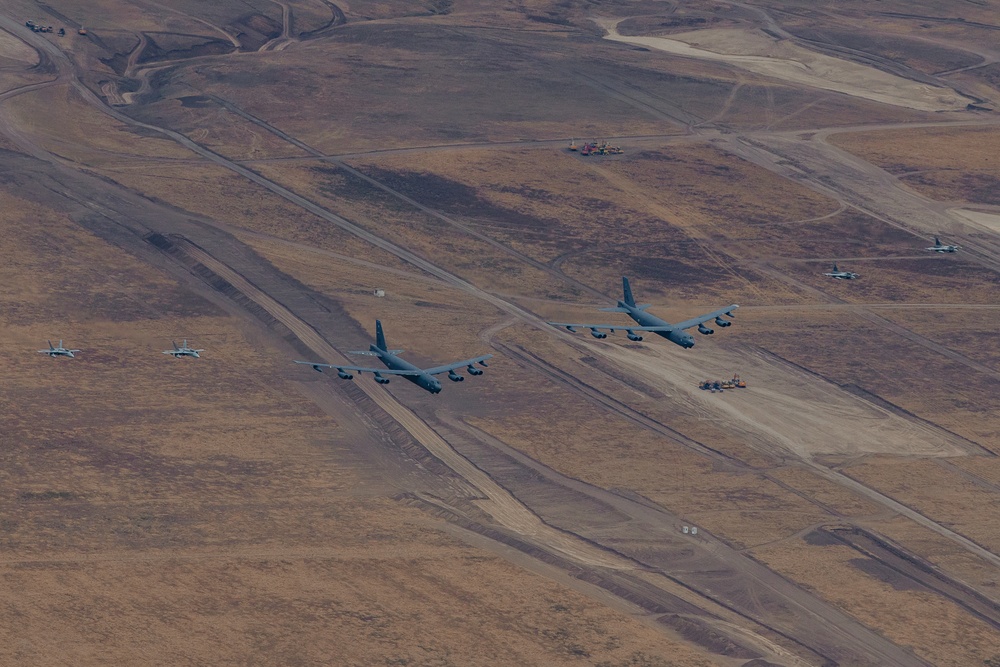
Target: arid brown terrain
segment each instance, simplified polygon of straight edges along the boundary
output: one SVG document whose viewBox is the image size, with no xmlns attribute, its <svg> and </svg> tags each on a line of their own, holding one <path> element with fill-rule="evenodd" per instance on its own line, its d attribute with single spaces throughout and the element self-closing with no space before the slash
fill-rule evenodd
<svg viewBox="0 0 1000 667">
<path fill-rule="evenodd" d="M 0 665 L 598 665 L 602 667 L 1000 666 L 1000 300 L 1000 62 L 998 2 L 807 0 L 517 0 L 8 0 L 0 9 L 0 354 L 5 361 L 0 430 Z M 432 395 L 399 379 L 384 387 L 365 374 L 348 383 L 291 361 L 341 362 L 372 342 L 375 318 L 384 322 L 389 344 L 423 367 L 493 353 L 487 372 Z M 675 322 L 737 302 L 734 323 L 686 350 L 658 337 L 594 339 L 546 325 L 546 320 L 625 323 L 625 315 L 595 312 L 621 298 L 621 275 L 658 316 Z M 736 373 L 749 387 L 714 394 L 698 384 Z M 73 360 L 37 355 L 49 339 L 83 350 Z M 181 338 L 206 351 L 199 360 L 160 354 Z M 574 149 L 595 140 L 622 150 L 590 157 Z M 955 254 L 927 252 L 934 236 L 961 247 Z M 823 276 L 834 263 L 860 277 L 842 281 Z"/>
</svg>

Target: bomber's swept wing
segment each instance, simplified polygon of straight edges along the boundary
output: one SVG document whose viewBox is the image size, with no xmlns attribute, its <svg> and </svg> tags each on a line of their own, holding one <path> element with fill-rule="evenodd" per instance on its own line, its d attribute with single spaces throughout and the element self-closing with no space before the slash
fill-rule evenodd
<svg viewBox="0 0 1000 667">
<path fill-rule="evenodd" d="M 712 319 L 717 318 L 724 314 L 732 317 L 732 312 L 736 310 L 739 306 L 735 304 L 728 307 L 719 309 L 710 313 L 678 323 L 672 325 L 673 330 L 684 330 L 704 323 Z"/>
<path fill-rule="evenodd" d="M 348 365 L 328 364 L 300 361 L 294 363 L 309 365 L 316 369 L 323 368 L 333 368 L 339 371 L 352 371 L 360 373 L 368 372 L 373 374 L 377 373 L 383 375 L 417 376 L 422 374 L 435 375 L 474 365 L 478 363 L 485 366 L 485 361 L 494 355 L 485 355 L 478 357 L 427 369 L 401 370 L 382 368 L 361 367 Z"/>
<path fill-rule="evenodd" d="M 411 376 L 421 375 L 424 371 L 418 370 L 397 370 L 385 368 L 375 368 L 333 364 L 318 363 L 305 361 L 296 361 L 293 363 L 309 365 L 316 369 L 325 368 L 332 368 L 341 371 L 354 371 L 359 373 L 368 372 L 373 374 Z"/>
<path fill-rule="evenodd" d="M 463 367 L 470 367 L 477 363 L 486 366 L 484 362 L 489 359 L 494 355 L 489 354 L 474 358 L 432 368 L 423 370 L 423 372 L 429 375 L 435 375 L 459 369 Z"/>
<path fill-rule="evenodd" d="M 731 315 L 739 306 L 734 304 L 727 307 L 719 309 L 710 313 L 675 324 L 660 325 L 656 326 L 624 325 L 574 323 L 547 322 L 552 326 L 563 327 L 571 330 L 576 328 L 596 330 L 666 332 L 687 329 L 724 315 Z"/>
</svg>

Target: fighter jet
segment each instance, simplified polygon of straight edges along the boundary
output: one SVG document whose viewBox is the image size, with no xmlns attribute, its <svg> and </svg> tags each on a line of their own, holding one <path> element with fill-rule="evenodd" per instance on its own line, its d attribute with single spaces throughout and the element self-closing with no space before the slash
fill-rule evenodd
<svg viewBox="0 0 1000 667">
<path fill-rule="evenodd" d="M 186 339 L 184 339 L 182 346 L 179 348 L 173 340 L 172 343 L 173 349 L 164 351 L 163 354 L 171 355 L 175 358 L 187 356 L 196 358 L 200 358 L 200 352 L 205 351 L 202 349 L 193 349 L 189 347 Z"/>
<path fill-rule="evenodd" d="M 422 369 L 398 357 L 404 350 L 388 349 L 381 322 L 376 319 L 376 343 L 370 345 L 369 351 L 354 351 L 348 353 L 352 354 L 377 357 L 387 368 L 384 369 L 303 361 L 295 361 L 295 363 L 310 365 L 315 370 L 321 373 L 323 368 L 335 368 L 340 379 L 353 380 L 353 372 L 360 374 L 367 372 L 372 373 L 376 382 L 380 384 L 388 384 L 391 379 L 384 375 L 394 375 L 410 381 L 433 394 L 440 393 L 442 384 L 433 376 L 448 372 L 448 378 L 455 382 L 464 381 L 464 377 L 455 371 L 466 366 L 470 375 L 482 375 L 483 371 L 474 365 L 487 366 L 486 360 L 492 358 L 490 354 L 427 369 Z"/>
<path fill-rule="evenodd" d="M 75 353 L 82 351 L 77 349 L 67 349 L 63 346 L 63 342 L 61 339 L 58 346 L 53 347 L 51 341 L 47 341 L 50 348 L 41 350 L 37 352 L 42 353 L 54 358 L 56 357 L 63 356 L 71 358 L 75 358 Z"/>
<path fill-rule="evenodd" d="M 958 252 L 956 251 L 961 247 L 957 245 L 952 245 L 942 244 L 938 236 L 934 236 L 935 246 L 925 248 L 925 250 L 941 253 L 945 252 L 950 253 Z"/>
<path fill-rule="evenodd" d="M 850 280 L 858 278 L 859 274 L 851 272 L 839 270 L 837 264 L 834 264 L 832 271 L 822 274 L 825 276 L 837 279 L 843 279 Z"/>
<path fill-rule="evenodd" d="M 617 312 L 624 313 L 637 322 L 639 326 L 626 326 L 599 324 L 581 324 L 554 322 L 548 322 L 551 326 L 564 327 L 575 334 L 577 328 L 589 328 L 593 337 L 600 339 L 608 337 L 601 330 L 615 331 L 622 330 L 626 331 L 627 338 L 632 341 L 640 341 L 644 338 L 636 332 L 651 332 L 663 337 L 686 349 L 694 346 L 694 338 L 684 330 L 697 326 L 700 334 L 713 334 L 714 330 L 704 325 L 714 318 L 716 326 L 727 327 L 731 325 L 730 321 L 722 319 L 722 315 L 734 317 L 733 313 L 739 306 L 734 304 L 707 314 L 678 323 L 672 324 L 645 312 L 651 304 L 636 304 L 627 277 L 622 277 L 624 298 L 618 301 L 616 307 L 600 309 L 605 312 Z"/>
</svg>

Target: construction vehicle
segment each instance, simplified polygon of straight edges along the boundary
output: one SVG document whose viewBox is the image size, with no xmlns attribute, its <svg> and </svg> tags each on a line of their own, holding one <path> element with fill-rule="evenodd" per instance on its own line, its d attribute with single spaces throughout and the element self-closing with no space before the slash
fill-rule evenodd
<svg viewBox="0 0 1000 667">
<path fill-rule="evenodd" d="M 746 382 L 740 378 L 739 374 L 734 374 L 732 381 L 734 387 L 739 388 L 746 388 L 747 386 Z"/>
<path fill-rule="evenodd" d="M 79 35 L 86 35 L 88 34 L 86 29 L 82 27 L 77 30 Z"/>
<path fill-rule="evenodd" d="M 611 145 L 606 142 L 597 142 L 595 141 L 584 144 L 580 151 L 581 155 L 587 156 L 592 155 L 614 155 L 623 154 L 624 151 L 619 147 Z"/>
<path fill-rule="evenodd" d="M 580 149 L 579 148 L 575 141 L 575 139 L 571 139 L 568 148 L 569 151 L 576 152 Z"/>
<path fill-rule="evenodd" d="M 66 32 L 64 28 L 60 28 L 58 32 L 58 35 L 61 36 L 65 36 Z"/>
<path fill-rule="evenodd" d="M 729 380 L 724 380 L 726 381 L 722 381 L 720 385 L 722 389 L 734 389 L 736 385 L 735 385 L 733 381 Z"/>
</svg>

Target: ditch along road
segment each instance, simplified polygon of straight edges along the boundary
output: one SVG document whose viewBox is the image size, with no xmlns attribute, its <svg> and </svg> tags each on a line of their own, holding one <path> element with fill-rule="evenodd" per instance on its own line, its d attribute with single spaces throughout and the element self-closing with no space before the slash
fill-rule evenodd
<svg viewBox="0 0 1000 667">
<path fill-rule="evenodd" d="M 533 315 L 502 299 L 481 290 L 407 250 L 378 237 L 277 184 L 264 178 L 170 130 L 140 123 L 107 107 L 73 75 L 66 75 L 66 68 L 73 68 L 68 59 L 52 45 L 40 37 L 41 48 L 55 52 L 49 54 L 60 71 L 60 79 L 66 79 L 93 105 L 119 121 L 151 130 L 169 137 L 205 158 L 241 175 L 310 212 L 403 259 L 454 286 L 462 289 L 531 324 L 550 330 Z M 764 569 L 763 575 L 767 589 L 781 600 L 789 594 L 780 588 L 792 588 L 791 596 L 805 599 L 806 615 L 819 620 L 822 630 L 814 626 L 805 645 L 824 643 L 819 637 L 830 631 L 838 636 L 830 642 L 834 646 L 850 645 L 878 664 L 924 664 L 921 661 L 768 571 Z M 515 500 L 491 500 L 496 520 L 516 531 L 554 541 L 554 550 L 591 567 L 628 569 L 636 566 L 608 556 L 603 549 L 580 548 L 574 541 L 550 530 Z M 406 414 L 405 409 L 390 405 L 393 414 L 424 446 L 449 447 L 424 421 Z M 441 450 L 446 461 L 454 464 L 461 473 L 481 482 L 500 499 L 507 491 L 482 479 L 465 459 Z M 65 168 L 59 161 L 20 135 L 11 137 L 37 157 Z M 256 294 L 265 310 L 277 308 L 281 304 L 263 293 Z M 334 348 L 324 349 L 318 339 L 311 342 L 320 346 L 319 352 L 330 358 Z M 820 648 L 818 654 L 828 658 L 835 652 Z M 225 271 L 224 264 L 215 267 Z M 302 331 L 307 340 L 311 337 Z"/>
</svg>

